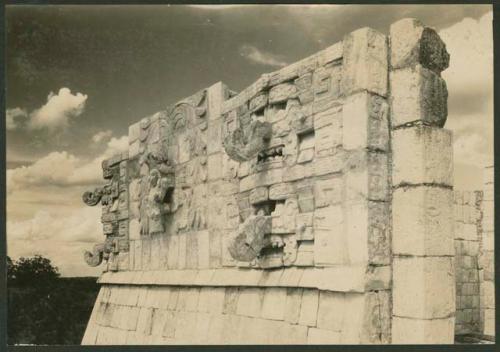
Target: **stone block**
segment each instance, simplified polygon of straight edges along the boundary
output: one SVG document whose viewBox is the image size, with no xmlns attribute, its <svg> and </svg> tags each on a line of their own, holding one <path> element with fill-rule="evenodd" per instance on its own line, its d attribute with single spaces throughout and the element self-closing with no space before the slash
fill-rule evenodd
<svg viewBox="0 0 500 352">
<path fill-rule="evenodd" d="M 345 36 L 343 42 L 343 71 L 341 85 L 343 93 L 346 96 L 358 91 L 367 90 L 382 96 L 386 96 L 387 92 L 388 49 L 386 36 L 370 28 L 361 28 Z"/>
<path fill-rule="evenodd" d="M 391 225 L 389 219 L 389 205 L 384 202 L 362 201 L 360 202 L 350 202 L 344 205 L 345 213 L 345 221 L 346 225 L 344 229 L 346 241 L 346 255 L 348 256 L 350 263 L 356 263 L 387 264 L 390 262 L 391 246 Z"/>
<path fill-rule="evenodd" d="M 315 197 L 315 207 L 322 207 L 339 204 L 342 200 L 343 184 L 343 179 L 340 177 L 333 177 L 328 179 L 322 180 L 317 180 L 314 186 Z"/>
<path fill-rule="evenodd" d="M 302 292 L 302 288 L 289 288 L 286 290 L 287 294 L 286 293 L 285 307 L 284 320 L 289 323 L 294 324 L 298 324 L 299 319 L 301 310 Z"/>
<path fill-rule="evenodd" d="M 153 313 L 153 309 L 149 308 L 141 308 L 139 312 L 137 326 L 136 325 L 136 330 L 137 332 L 145 335 L 151 335 Z"/>
<path fill-rule="evenodd" d="M 416 319 L 435 319 L 449 317 L 455 312 L 455 272 L 452 257 L 412 257 L 408 258 L 400 257 L 395 257 L 393 264 L 393 314 L 399 317 L 406 317 Z M 408 304 L 408 302 L 413 302 L 413 304 Z"/>
<path fill-rule="evenodd" d="M 427 124 L 439 127 L 443 127 L 446 121 L 448 112 L 447 105 L 448 93 L 446 83 L 438 74 L 419 65 L 414 67 L 396 70 L 391 72 L 390 76 L 391 92 L 391 122 L 393 128 L 410 123 L 417 122 L 423 122 Z"/>
<path fill-rule="evenodd" d="M 175 336 L 175 331 L 177 319 L 177 312 L 168 310 L 165 313 L 166 317 L 162 332 L 162 336 L 168 338 L 174 338 Z"/>
<path fill-rule="evenodd" d="M 384 98 L 367 92 L 360 92 L 347 97 L 343 106 L 342 117 L 343 115 L 343 123 L 342 144 L 345 149 L 369 148 L 378 150 L 387 151 L 389 138 L 389 121 L 388 123 L 389 108 L 388 104 Z"/>
<path fill-rule="evenodd" d="M 327 330 L 332 331 L 336 331 L 340 332 L 343 327 L 343 321 L 345 313 L 345 294 L 343 293 L 326 291 L 320 291 L 319 296 L 319 303 L 317 323 L 318 328 Z"/>
<path fill-rule="evenodd" d="M 316 130 L 329 125 L 334 125 L 336 130 L 342 132 L 343 120 L 343 116 L 342 114 L 343 106 L 335 106 L 320 113 L 314 114 L 314 123 L 313 121 L 314 129 Z"/>
<path fill-rule="evenodd" d="M 463 224 L 461 227 L 461 233 L 456 235 L 456 238 L 466 240 L 478 240 L 478 229 L 476 225 L 477 224 Z"/>
<path fill-rule="evenodd" d="M 382 201 L 387 200 L 389 192 L 389 183 L 388 158 L 385 153 L 370 152 L 363 150 L 353 152 L 349 153 L 344 165 L 344 179 L 346 191 L 345 199 L 351 201 L 356 201 L 365 199 Z"/>
<path fill-rule="evenodd" d="M 208 102 L 208 114 L 209 120 L 214 120 L 220 118 L 222 112 L 221 110 L 222 104 L 228 97 L 228 88 L 222 82 L 218 82 L 208 88 L 206 93 Z"/>
<path fill-rule="evenodd" d="M 250 204 L 254 205 L 260 203 L 265 202 L 268 200 L 269 192 L 267 187 L 260 187 L 253 189 L 250 193 L 249 198 Z"/>
<path fill-rule="evenodd" d="M 410 184 L 414 185 L 423 184 L 453 186 L 453 181 L 452 132 L 448 130 L 426 126 L 415 126 L 413 127 L 400 129 L 393 131 L 393 158 L 392 162 L 393 166 L 392 173 L 394 186 L 405 185 Z"/>
<path fill-rule="evenodd" d="M 392 207 L 393 221 L 393 252 L 397 254 L 422 256 L 439 255 L 454 255 L 454 248 L 452 191 L 446 188 L 432 187 L 421 186 L 421 187 L 402 188 L 396 189 L 393 193 L 393 203 Z"/>
<path fill-rule="evenodd" d="M 341 264 L 346 262 L 348 260 L 346 250 L 346 236 L 343 230 L 344 222 L 341 206 L 331 206 L 329 207 L 316 209 L 314 213 L 314 261 L 316 265 L 320 266 Z"/>
<path fill-rule="evenodd" d="M 264 93 L 264 92 L 259 94 L 253 98 L 249 101 L 249 111 L 251 112 L 255 112 L 261 110 L 267 105 L 268 101 L 268 97 L 267 93 Z"/>
<path fill-rule="evenodd" d="M 315 289 L 304 289 L 302 295 L 302 299 L 299 320 L 299 324 L 302 325 L 312 326 L 316 326 L 317 320 L 318 309 L 319 301 L 319 291 Z"/>
<path fill-rule="evenodd" d="M 227 287 L 225 290 L 224 300 L 223 305 L 223 309 L 222 313 L 225 314 L 236 314 L 237 308 L 238 307 L 239 293 L 240 289 L 237 287 Z"/>
<path fill-rule="evenodd" d="M 260 186 L 268 186 L 279 183 L 283 181 L 283 169 L 269 169 L 271 170 L 266 170 L 255 174 L 251 174 L 241 179 L 239 187 L 240 192 L 244 192 Z"/>
<path fill-rule="evenodd" d="M 341 120 L 333 120 L 331 124 L 322 127 L 315 130 L 314 141 L 315 142 L 313 151 L 316 157 L 322 157 L 335 154 L 336 150 L 342 143 L 342 126 L 338 124 Z"/>
<path fill-rule="evenodd" d="M 450 56 L 446 50 L 446 46 L 434 29 L 426 27 L 418 20 L 411 18 L 405 18 L 392 24 L 390 28 L 391 56 L 391 65 L 393 69 L 411 67 L 419 64 L 438 73 L 448 68 Z"/>
<path fill-rule="evenodd" d="M 299 187 L 297 187 L 298 203 L 300 212 L 303 213 L 307 212 L 311 212 L 315 209 L 314 196 L 314 190 L 312 185 L 304 185 Z"/>
<path fill-rule="evenodd" d="M 269 92 L 269 104 L 273 104 L 285 101 L 289 99 L 294 98 L 297 96 L 297 89 L 294 84 L 288 83 L 282 83 L 271 88 Z"/>
<path fill-rule="evenodd" d="M 391 312 L 390 291 L 382 290 L 383 291 L 367 292 L 363 294 L 347 293 L 345 299 L 345 310 L 347 314 L 344 318 L 344 325 L 341 336 L 341 340 L 342 344 L 387 344 L 390 342 L 391 328 Z"/>
<path fill-rule="evenodd" d="M 406 318 L 394 316 L 392 323 L 392 344 L 454 344 L 454 318 L 452 317 L 440 319 L 430 319 L 426 320 L 422 319 Z"/>
<path fill-rule="evenodd" d="M 314 167 L 313 174 L 316 176 L 320 176 L 332 173 L 337 173 L 341 171 L 344 165 L 345 154 L 341 150 L 337 150 L 335 154 L 323 157 L 316 158 L 314 163 Z M 310 166 L 308 166 L 309 170 L 310 170 Z M 311 174 L 306 176 L 312 176 Z"/>
<path fill-rule="evenodd" d="M 253 317 L 260 317 L 262 308 L 262 302 L 264 294 L 264 290 L 257 288 L 245 288 L 240 291 L 236 310 L 236 314 L 241 315 Z"/>
<path fill-rule="evenodd" d="M 335 344 L 340 344 L 341 336 L 340 332 L 322 329 L 313 328 L 309 328 L 308 330 L 307 343 L 312 345 L 317 344 L 324 345 Z"/>
<path fill-rule="evenodd" d="M 269 339 L 269 344 L 277 344 L 281 345 L 296 344 L 301 344 L 303 345 L 307 343 L 307 332 L 308 328 L 303 326 L 298 325 L 294 325 L 283 322 L 269 321 L 267 330 L 270 334 Z"/>
<path fill-rule="evenodd" d="M 286 305 L 287 290 L 284 288 L 272 287 L 274 288 L 265 288 L 264 291 L 262 306 L 261 317 L 266 319 L 279 320 L 284 320 Z"/>
<path fill-rule="evenodd" d="M 294 189 L 292 184 L 290 183 L 280 183 L 278 184 L 272 185 L 269 189 L 269 199 L 272 200 L 284 200 L 288 198 L 294 194 Z"/>
<path fill-rule="evenodd" d="M 198 311 L 216 314 L 222 314 L 224 306 L 225 290 L 224 288 L 202 287 L 200 293 L 198 305 Z"/>
<path fill-rule="evenodd" d="M 185 297 L 185 310 L 193 312 L 197 311 L 198 303 L 200 292 L 200 288 L 198 287 L 190 287 L 189 289 L 188 287 Z"/>
<path fill-rule="evenodd" d="M 314 158 L 315 153 L 315 149 L 313 148 L 308 148 L 310 149 L 300 150 L 297 159 L 297 164 L 301 164 L 309 162 L 313 160 Z"/>
</svg>

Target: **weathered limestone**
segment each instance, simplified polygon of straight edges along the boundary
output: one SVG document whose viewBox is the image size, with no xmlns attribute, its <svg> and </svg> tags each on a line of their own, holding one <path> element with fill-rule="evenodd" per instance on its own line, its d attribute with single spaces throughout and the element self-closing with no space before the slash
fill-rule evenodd
<svg viewBox="0 0 500 352">
<path fill-rule="evenodd" d="M 446 46 L 434 29 L 424 26 L 419 20 L 411 18 L 405 18 L 391 25 L 390 33 L 391 49 L 391 63 L 392 69 L 404 68 L 414 66 L 419 64 L 439 74 L 449 66 L 449 55 L 446 50 Z"/>
<path fill-rule="evenodd" d="M 478 257 L 481 244 L 481 216 L 482 192 L 478 191 L 454 191 L 455 253 L 456 304 L 455 331 L 455 335 L 470 334 L 483 334 L 480 319 L 480 289 Z"/>
<path fill-rule="evenodd" d="M 215 84 L 129 127 L 129 152 L 106 161 L 104 175 L 110 184 L 83 197 L 90 206 L 102 201 L 105 241 L 86 257 L 93 266 L 106 259 L 107 267 L 99 281 L 102 286 L 82 343 L 86 344 L 325 344 L 452 343 L 455 302 L 451 132 L 441 129 L 446 119 L 447 88 L 439 73 L 449 64 L 445 46 L 434 31 L 411 19 L 394 24 L 390 37 L 366 27 L 346 35 L 343 41 L 275 72 L 264 74 L 240 93 L 231 92 L 223 83 Z M 491 278 L 492 244 L 484 247 L 484 278 Z M 492 285 L 483 285 L 486 322 L 490 322 Z M 462 241 L 470 240 L 471 228 L 464 228 Z M 472 254 L 480 249 L 469 246 L 463 252 Z"/>
<path fill-rule="evenodd" d="M 387 72 L 388 68 L 387 61 L 388 54 L 387 43 L 387 37 L 380 33 L 370 28 L 361 28 L 347 35 L 344 39 L 343 43 L 344 47 L 343 52 L 343 65 L 342 88 L 346 96 L 361 90 L 365 90 L 385 97 L 387 93 Z"/>
<path fill-rule="evenodd" d="M 495 338 L 495 305 L 494 282 L 495 278 L 494 273 L 494 198 L 494 166 L 487 166 L 483 171 L 483 180 L 484 194 L 488 194 L 482 201 L 480 205 L 481 215 L 480 228 L 481 244 L 479 248 L 478 264 L 479 268 L 480 300 L 480 331 L 485 335 L 491 338 Z"/>
<path fill-rule="evenodd" d="M 398 129 L 393 131 L 392 148 L 393 146 L 393 183 L 396 186 L 407 185 L 420 185 L 425 184 L 451 187 L 453 184 L 453 171 L 452 142 L 451 131 L 443 129 L 419 125 L 407 128 Z"/>
<path fill-rule="evenodd" d="M 393 253 L 401 255 L 413 255 L 422 256 L 429 255 L 450 256 L 454 255 L 453 234 L 453 194 L 450 189 L 442 188 L 420 187 L 397 188 L 393 194 L 393 231 L 399 235 L 393 237 Z"/>
<path fill-rule="evenodd" d="M 391 61 L 390 80 L 391 123 L 392 131 L 392 168 L 393 200 L 392 208 L 393 230 L 393 300 L 392 343 L 454 343 L 455 285 L 453 219 L 453 197 L 452 192 L 453 180 L 452 139 L 451 132 L 441 129 L 446 121 L 447 109 L 447 94 L 445 82 L 440 78 L 440 72 L 448 66 L 449 57 L 444 44 L 434 30 L 424 27 L 414 19 L 405 19 L 391 25 L 390 48 Z"/>
<path fill-rule="evenodd" d="M 398 69 L 392 72 L 390 76 L 391 91 L 393 94 L 391 98 L 392 104 L 392 126 L 396 127 L 411 123 L 420 122 L 439 127 L 443 127 L 446 121 L 447 115 L 447 100 L 448 94 L 445 81 L 436 73 L 419 65 L 416 66 Z"/>
</svg>

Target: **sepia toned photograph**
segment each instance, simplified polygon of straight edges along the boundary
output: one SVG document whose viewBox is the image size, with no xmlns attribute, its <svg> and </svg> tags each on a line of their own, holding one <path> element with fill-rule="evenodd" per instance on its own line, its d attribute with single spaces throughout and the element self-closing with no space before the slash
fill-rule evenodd
<svg viewBox="0 0 500 352">
<path fill-rule="evenodd" d="M 6 341 L 9 346 L 98 345 L 364 345 L 495 344 L 493 22 L 493 5 L 350 5 L 346 4 L 300 5 L 41 5 L 5 5 L 5 67 L 6 215 Z"/>
</svg>

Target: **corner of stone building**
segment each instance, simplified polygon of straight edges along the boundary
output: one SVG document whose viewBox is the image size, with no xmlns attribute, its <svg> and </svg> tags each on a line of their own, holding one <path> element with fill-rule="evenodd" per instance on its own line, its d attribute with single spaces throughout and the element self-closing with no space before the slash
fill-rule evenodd
<svg viewBox="0 0 500 352">
<path fill-rule="evenodd" d="M 403 19 L 391 25 L 389 40 L 390 61 L 389 87 L 392 162 L 391 169 L 392 182 L 393 270 L 392 343 L 397 344 L 449 344 L 454 342 L 455 297 L 453 217 L 453 171 L 452 132 L 443 129 L 447 116 L 447 96 L 446 83 L 441 77 L 440 72 L 448 67 L 449 57 L 445 45 L 436 32 L 414 19 Z"/>
</svg>

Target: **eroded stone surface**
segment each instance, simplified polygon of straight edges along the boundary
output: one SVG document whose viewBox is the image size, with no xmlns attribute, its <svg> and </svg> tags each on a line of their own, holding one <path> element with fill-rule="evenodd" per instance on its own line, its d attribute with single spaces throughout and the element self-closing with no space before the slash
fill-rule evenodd
<svg viewBox="0 0 500 352">
<path fill-rule="evenodd" d="M 420 65 L 396 70 L 390 72 L 391 96 L 391 116 L 392 126 L 395 127 L 410 123 L 421 122 L 431 125 L 442 127 L 445 125 L 448 113 L 447 105 L 448 93 L 446 82 L 436 73 Z"/>
<path fill-rule="evenodd" d="M 450 57 L 446 49 L 446 46 L 434 29 L 425 26 L 418 20 L 411 18 L 406 18 L 392 24 L 390 30 L 391 52 L 391 64 L 393 69 L 403 68 L 413 66 L 419 64 L 439 74 L 448 67 Z"/>
</svg>

